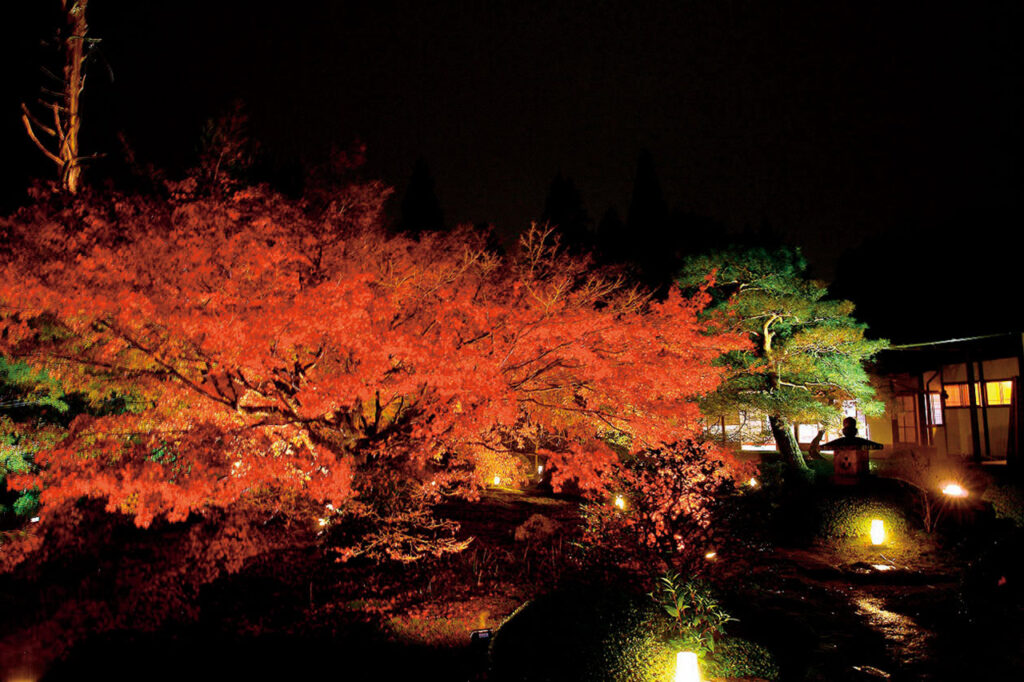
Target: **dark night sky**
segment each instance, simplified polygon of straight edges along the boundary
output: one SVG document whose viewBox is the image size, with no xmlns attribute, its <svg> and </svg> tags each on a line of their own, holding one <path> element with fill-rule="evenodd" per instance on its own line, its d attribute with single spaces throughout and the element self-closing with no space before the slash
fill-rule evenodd
<svg viewBox="0 0 1024 682">
<path fill-rule="evenodd" d="M 905 266 L 902 283 L 971 290 L 976 299 L 992 289 L 988 251 L 996 253 L 996 290 L 1020 289 L 1008 240 L 1021 224 L 1022 6 L 1019 2 L 916 3 L 684 1 L 352 2 L 317 0 L 287 2 L 91 0 L 91 24 L 116 77 L 109 85 L 101 67 L 92 69 L 85 124 L 87 145 L 116 152 L 109 133 L 123 129 L 144 157 L 173 168 L 189 162 L 202 121 L 239 97 L 247 102 L 264 149 L 279 165 L 317 156 L 331 143 L 366 142 L 369 172 L 403 190 L 417 155 L 427 158 L 448 221 L 492 221 L 508 233 L 540 215 L 551 179 L 560 171 L 579 185 L 590 214 L 598 219 L 611 204 L 626 212 L 639 149 L 652 151 L 667 200 L 676 208 L 716 218 L 737 231 L 767 223 L 807 251 L 819 276 L 832 278 L 840 255 L 861 244 L 882 270 Z M 41 8 L 58 0 L 33 0 L 7 21 L 0 134 L 12 181 L 4 184 L 8 207 L 29 174 L 49 172 L 24 139 L 17 120 L 17 101 L 32 98 L 38 86 L 38 40 L 48 32 Z M 917 250 L 922 239 L 944 245 Z M 986 246 L 957 247 L 964 238 Z"/>
</svg>

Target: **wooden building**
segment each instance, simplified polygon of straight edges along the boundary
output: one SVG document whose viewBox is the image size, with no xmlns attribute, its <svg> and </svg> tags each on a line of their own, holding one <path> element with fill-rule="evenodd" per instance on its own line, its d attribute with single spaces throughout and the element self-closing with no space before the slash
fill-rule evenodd
<svg viewBox="0 0 1024 682">
<path fill-rule="evenodd" d="M 891 450 L 926 448 L 941 456 L 961 456 L 979 462 L 1004 459 L 1013 464 L 1018 463 L 1021 446 L 1021 424 L 1024 418 L 1020 399 L 1021 370 L 1024 365 L 1024 334 L 1009 333 L 895 346 L 881 353 L 875 369 L 876 383 L 880 397 L 886 401 L 886 415 L 867 419 L 871 437 Z"/>
</svg>

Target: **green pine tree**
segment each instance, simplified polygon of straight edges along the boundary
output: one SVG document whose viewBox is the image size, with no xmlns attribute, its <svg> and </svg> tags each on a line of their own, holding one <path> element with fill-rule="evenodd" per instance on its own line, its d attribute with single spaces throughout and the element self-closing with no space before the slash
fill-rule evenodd
<svg viewBox="0 0 1024 682">
<path fill-rule="evenodd" d="M 704 284 L 709 273 L 715 272 L 713 285 L 709 290 L 713 298 L 708 313 L 746 333 L 752 342 L 751 350 L 729 352 L 720 360 L 733 371 L 717 392 L 706 397 L 704 407 L 707 414 L 726 414 L 737 411 L 766 415 L 777 446 L 791 470 L 806 476 L 809 471 L 793 432 L 793 423 L 835 424 L 841 419 L 843 402 L 855 401 L 866 414 L 879 414 L 884 406 L 876 399 L 863 365 L 889 342 L 865 339 L 866 326 L 852 319 L 853 305 L 850 301 L 826 299 L 827 286 L 806 276 L 807 264 L 798 249 L 735 248 L 687 259 L 677 281 L 682 288 L 693 289 Z"/>
</svg>

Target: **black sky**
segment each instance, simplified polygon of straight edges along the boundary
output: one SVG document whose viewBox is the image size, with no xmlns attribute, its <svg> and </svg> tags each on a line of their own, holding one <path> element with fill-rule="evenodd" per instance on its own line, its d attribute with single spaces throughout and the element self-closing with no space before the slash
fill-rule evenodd
<svg viewBox="0 0 1024 682">
<path fill-rule="evenodd" d="M 958 242 L 964 232 L 1003 245 L 1020 226 L 1022 176 L 1022 3 L 969 1 L 930 3 L 684 1 L 354 2 L 311 0 L 288 2 L 91 0 L 91 26 L 115 75 L 112 83 L 94 66 L 87 98 L 86 141 L 111 153 L 113 131 L 124 131 L 142 156 L 173 169 L 191 161 L 202 121 L 238 98 L 246 100 L 267 155 L 280 166 L 315 157 L 331 144 L 345 146 L 358 137 L 368 147 L 368 171 L 403 189 L 417 156 L 427 159 L 448 221 L 493 222 L 509 233 L 541 215 L 547 189 L 557 172 L 573 179 L 595 219 L 612 205 L 626 212 L 639 150 L 650 149 L 670 205 L 717 219 L 738 231 L 767 223 L 806 250 L 820 276 L 834 277 L 839 256 L 869 239 L 870 255 L 888 249 L 886 265 L 919 260 L 913 237 Z M 59 0 L 31 0 L 8 21 L 0 134 L 13 178 L 4 189 L 9 204 L 31 174 L 49 172 L 24 139 L 17 120 L 17 102 L 33 97 L 38 87 L 38 40 L 48 34 L 44 9 Z M 966 266 L 957 248 L 926 257 L 946 259 L 966 287 L 981 285 L 977 248 Z M 1018 287 L 1017 278 L 1001 275 L 1000 287 Z M 1000 247 L 1000 267 L 1010 267 L 1008 248 Z"/>
</svg>

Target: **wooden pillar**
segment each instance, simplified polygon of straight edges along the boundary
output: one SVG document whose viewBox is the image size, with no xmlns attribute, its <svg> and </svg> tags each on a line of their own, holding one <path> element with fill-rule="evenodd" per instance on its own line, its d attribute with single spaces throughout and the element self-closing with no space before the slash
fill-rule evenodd
<svg viewBox="0 0 1024 682">
<path fill-rule="evenodd" d="M 932 443 L 930 424 L 930 409 L 923 373 L 918 376 L 918 391 L 917 410 L 921 418 L 917 419 L 918 437 L 918 442 L 922 445 L 930 446 Z"/>
<path fill-rule="evenodd" d="M 1019 477 L 1024 477 L 1024 466 L 1022 466 L 1022 450 L 1024 446 L 1021 441 L 1021 430 L 1024 423 L 1024 401 L 1021 400 L 1020 391 L 1024 386 L 1024 349 L 1024 334 L 1022 334 L 1017 345 L 1017 375 L 1014 382 L 1012 398 L 1011 427 L 1011 441 L 1013 445 L 1006 455 L 1009 468 Z"/>
<path fill-rule="evenodd" d="M 982 430 L 985 453 L 986 457 L 992 457 L 988 413 L 988 404 L 985 375 L 984 370 L 984 360 L 978 361 L 978 374 L 979 390 L 981 401 Z"/>
<path fill-rule="evenodd" d="M 975 390 L 976 379 L 973 360 L 969 354 L 966 357 L 967 378 L 969 401 L 969 411 L 971 432 L 972 456 L 975 462 L 980 464 L 982 459 L 979 426 L 977 397 Z"/>
</svg>

